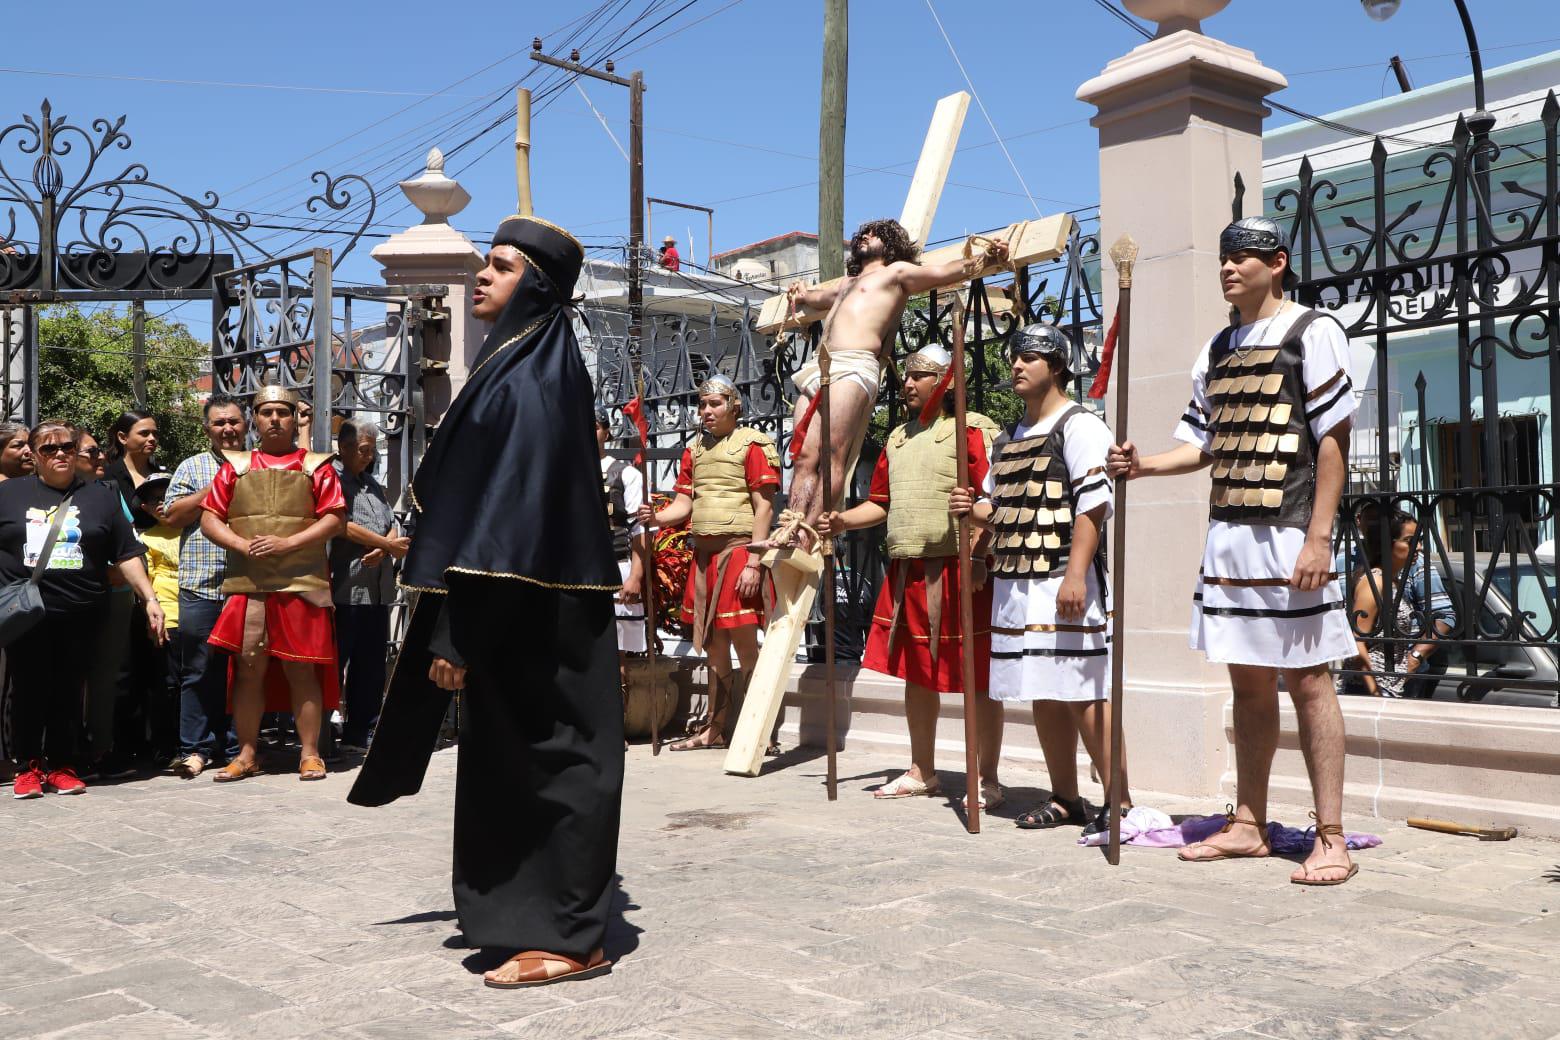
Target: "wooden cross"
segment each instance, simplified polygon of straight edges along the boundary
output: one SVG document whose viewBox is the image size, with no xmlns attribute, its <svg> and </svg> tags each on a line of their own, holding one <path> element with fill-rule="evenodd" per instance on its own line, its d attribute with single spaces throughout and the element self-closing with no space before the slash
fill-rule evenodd
<svg viewBox="0 0 1560 1040">
<path fill-rule="evenodd" d="M 925 245 L 946 180 L 971 96 L 964 91 L 942 98 L 936 106 L 899 222 L 919 249 Z M 1070 213 L 1038 219 L 1018 221 L 991 235 L 981 237 L 1006 242 L 1009 247 L 1009 267 L 1016 268 L 1050 260 L 1062 255 L 1075 225 Z M 806 327 L 826 315 L 801 306 L 787 313 L 787 296 L 783 293 L 764 301 L 759 314 L 756 330 L 765 335 Z M 973 245 L 978 253 L 972 235 L 963 242 L 953 243 L 922 255 L 921 262 L 926 265 L 946 263 L 964 257 Z M 1004 269 L 990 264 L 975 276 L 986 277 Z M 822 284 L 835 285 L 840 278 Z"/>
</svg>

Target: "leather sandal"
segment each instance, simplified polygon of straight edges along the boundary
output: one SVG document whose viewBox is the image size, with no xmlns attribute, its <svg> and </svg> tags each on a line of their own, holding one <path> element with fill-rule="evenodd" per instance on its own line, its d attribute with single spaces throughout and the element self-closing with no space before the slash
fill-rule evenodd
<svg viewBox="0 0 1560 1040">
<path fill-rule="evenodd" d="M 1262 837 L 1260 852 L 1244 852 L 1223 850 L 1206 845 L 1206 842 L 1198 842 L 1182 850 L 1183 853 L 1195 849 L 1205 850 L 1212 854 L 1192 857 L 1181 855 L 1177 857 L 1183 862 L 1203 863 L 1238 858 L 1264 858 L 1271 855 L 1271 849 L 1267 837 L 1268 823 L 1264 821 L 1249 820 L 1238 817 L 1232 804 L 1226 804 L 1226 822 L 1218 834 L 1229 833 L 1236 824 L 1257 828 Z"/>
<path fill-rule="evenodd" d="M 563 955 L 540 951 L 528 951 L 516 954 L 504 963 L 517 963 L 521 969 L 515 981 L 497 981 L 485 976 L 484 985 L 490 988 L 509 989 L 547 985 L 571 979 L 584 979 L 604 974 L 610 970 L 612 962 L 604 957 L 603 950 L 597 949 L 585 964 Z M 563 970 L 556 970 L 556 966 L 562 966 Z"/>
<path fill-rule="evenodd" d="M 1085 802 L 1082 798 L 1068 799 L 1054 797 L 1039 807 L 1029 810 L 1015 819 L 1015 825 L 1022 829 L 1050 829 L 1070 824 L 1082 826 L 1088 822 Z"/>
<path fill-rule="evenodd" d="M 320 757 L 310 756 L 301 759 L 299 769 L 299 781 L 315 781 L 324 779 L 327 775 L 327 768 L 325 762 Z"/>
<path fill-rule="evenodd" d="M 1344 876 L 1339 878 L 1313 880 L 1308 876 L 1316 871 L 1344 869 L 1342 864 L 1321 864 L 1311 867 L 1302 867 L 1308 877 L 1302 878 L 1290 878 L 1293 884 L 1311 887 L 1333 887 L 1347 883 L 1358 873 L 1359 865 L 1351 861 Z M 1324 824 L 1318 821 L 1315 830 L 1317 838 L 1321 841 L 1324 849 L 1331 849 L 1330 837 L 1343 838 L 1342 824 Z M 1317 820 L 1314 811 L 1310 818 Z"/>
<path fill-rule="evenodd" d="M 260 775 L 263 771 L 257 761 L 246 766 L 235 760 L 230 762 L 215 773 L 212 778 L 214 782 L 221 783 L 236 782 L 254 776 Z"/>
</svg>

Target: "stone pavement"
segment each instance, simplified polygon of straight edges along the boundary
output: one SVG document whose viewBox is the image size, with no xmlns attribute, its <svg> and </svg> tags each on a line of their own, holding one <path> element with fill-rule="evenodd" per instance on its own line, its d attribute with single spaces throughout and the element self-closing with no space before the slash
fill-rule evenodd
<svg viewBox="0 0 1560 1040">
<path fill-rule="evenodd" d="M 1386 845 L 1360 855 L 1362 874 L 1341 890 L 1292 887 L 1286 861 L 1181 865 L 1171 852 L 1127 849 L 1117 869 L 1064 833 L 1021 832 L 999 817 L 970 837 L 944 801 L 874 802 L 861 792 L 899 762 L 863 749 L 841 755 L 840 801 L 828 804 L 821 787 L 822 759 L 794 752 L 757 781 L 720 776 L 720 755 L 661 755 L 636 746 L 630 756 L 621 858 L 622 893 L 608 948 L 619 967 L 601 979 L 529 991 L 486 991 L 455 934 L 447 879 L 454 750 L 438 753 L 422 796 L 374 811 L 344 804 L 349 775 L 305 786 L 281 774 L 228 787 L 166 778 L 94 789 L 83 797 L 0 803 L 0 965 L 0 1036 L 169 1040 L 200 1037 L 463 1040 L 480 1037 L 748 1040 L 808 1037 L 935 1040 L 1072 1037 L 1549 1037 L 1560 1035 L 1560 845 L 1530 839 L 1495 845 L 1377 823 Z M 1009 818 L 1038 797 L 1039 776 L 1013 772 Z M 1218 807 L 1139 796 L 1172 812 Z M 1304 811 L 1285 807 L 1273 818 L 1301 822 Z"/>
</svg>

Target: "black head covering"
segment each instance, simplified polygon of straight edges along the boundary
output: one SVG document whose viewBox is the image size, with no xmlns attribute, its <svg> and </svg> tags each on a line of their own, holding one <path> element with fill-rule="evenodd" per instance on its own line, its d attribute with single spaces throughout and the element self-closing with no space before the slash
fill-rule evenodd
<svg viewBox="0 0 1560 1040">
<path fill-rule="evenodd" d="M 607 523 L 582 523 L 580 518 L 604 516 L 591 382 L 581 357 L 566 304 L 583 263 L 583 249 L 567 231 L 532 217 L 512 217 L 501 223 L 493 245 L 512 245 L 528 260 L 514 293 L 482 346 L 468 380 L 440 424 L 410 486 L 418 521 L 400 581 L 409 587 L 443 592 L 450 572 L 522 581 L 565 590 L 613 590 L 621 584 Z"/>
<path fill-rule="evenodd" d="M 1246 251 L 1270 255 L 1276 252 L 1284 252 L 1288 261 L 1282 283 L 1283 290 L 1293 290 L 1299 283 L 1299 277 L 1293 267 L 1293 256 L 1289 235 L 1276 220 L 1262 216 L 1244 218 L 1227 225 L 1220 235 L 1220 260 L 1231 254 L 1242 251 Z"/>
</svg>

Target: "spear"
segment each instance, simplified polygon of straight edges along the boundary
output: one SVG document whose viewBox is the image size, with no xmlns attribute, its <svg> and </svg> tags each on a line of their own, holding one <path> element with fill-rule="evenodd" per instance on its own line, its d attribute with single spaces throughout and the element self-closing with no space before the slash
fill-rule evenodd
<svg viewBox="0 0 1560 1040">
<path fill-rule="evenodd" d="M 1109 802 L 1109 843 L 1107 857 L 1110 864 L 1119 866 L 1121 812 L 1123 781 L 1123 707 L 1125 614 L 1124 603 L 1126 479 L 1118 479 L 1115 484 L 1111 550 L 1112 606 L 1114 613 L 1112 627 L 1111 760 Z M 1127 442 L 1130 347 L 1130 309 L 1133 267 L 1139 252 L 1138 244 L 1127 234 L 1123 234 L 1110 249 L 1109 254 L 1118 274 L 1117 337 L 1115 348 L 1119 355 L 1120 371 L 1116 388 L 1115 440 L 1118 444 Z"/>
<path fill-rule="evenodd" d="M 961 677 L 963 690 L 967 785 L 965 806 L 967 833 L 978 834 L 980 830 L 980 797 L 978 747 L 979 742 L 977 692 L 975 688 L 975 627 L 973 607 L 972 569 L 973 532 L 970 518 L 967 514 L 958 520 L 958 562 Z M 955 407 L 955 448 L 958 486 L 963 488 L 971 486 L 967 444 L 967 393 L 965 363 L 965 311 L 960 297 L 956 294 L 953 308 L 952 353 L 953 384 Z M 940 633 L 932 632 L 930 638 L 937 639 Z"/>
<path fill-rule="evenodd" d="M 652 756 L 658 756 L 661 749 L 656 654 L 656 605 L 655 588 L 657 576 L 650 528 L 641 533 L 639 550 L 643 555 L 641 596 L 645 611 L 645 620 L 652 748 Z M 640 434 L 642 448 L 639 461 L 642 486 L 642 502 L 651 503 L 650 465 L 648 436 L 636 422 L 636 429 Z M 641 419 L 644 413 L 645 399 L 644 363 L 641 356 L 636 375 L 636 389 Z"/>
</svg>

